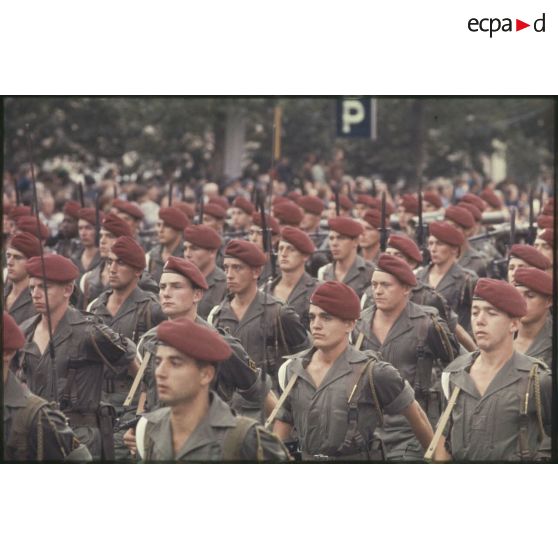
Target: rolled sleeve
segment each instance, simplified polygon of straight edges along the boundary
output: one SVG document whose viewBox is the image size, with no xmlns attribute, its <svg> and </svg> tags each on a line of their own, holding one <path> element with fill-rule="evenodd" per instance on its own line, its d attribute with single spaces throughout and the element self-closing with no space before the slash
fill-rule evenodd
<svg viewBox="0 0 558 558">
<path fill-rule="evenodd" d="M 374 383 L 380 404 L 385 414 L 391 415 L 395 415 L 399 414 L 415 400 L 414 391 L 407 381 L 402 378 L 398 370 L 388 363 L 380 362 L 376 364 L 374 372 Z"/>
</svg>

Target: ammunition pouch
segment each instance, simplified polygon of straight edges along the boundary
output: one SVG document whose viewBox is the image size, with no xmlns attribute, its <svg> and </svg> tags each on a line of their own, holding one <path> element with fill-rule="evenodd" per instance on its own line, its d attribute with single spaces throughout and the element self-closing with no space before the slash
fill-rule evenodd
<svg viewBox="0 0 558 558">
<path fill-rule="evenodd" d="M 85 344 L 85 354 L 82 359 L 89 360 L 98 362 L 100 357 L 105 364 L 109 363 L 116 362 L 125 354 L 126 350 L 122 341 L 118 344 L 106 333 L 100 327 L 91 327 L 88 339 L 89 342 Z M 110 369 L 113 366 L 108 365 Z"/>
</svg>

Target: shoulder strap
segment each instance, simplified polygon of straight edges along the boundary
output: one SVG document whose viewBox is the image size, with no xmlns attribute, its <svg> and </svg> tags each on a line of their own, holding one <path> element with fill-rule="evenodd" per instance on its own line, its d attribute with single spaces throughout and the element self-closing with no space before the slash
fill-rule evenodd
<svg viewBox="0 0 558 558">
<path fill-rule="evenodd" d="M 298 373 L 294 373 L 284 390 L 271 413 L 265 423 L 264 427 L 267 428 L 271 425 L 277 414 L 283 405 L 290 392 L 294 386 L 298 377 Z"/>
<path fill-rule="evenodd" d="M 527 387 L 524 395 L 521 395 L 520 405 L 519 428 L 518 439 L 520 456 L 524 460 L 529 460 L 532 456 L 528 442 L 528 431 L 529 421 L 528 417 L 529 401 L 532 384 L 534 388 L 535 406 L 539 431 L 539 442 L 544 438 L 544 430 L 542 416 L 539 369 L 538 363 L 535 362 L 531 368 L 527 382 Z"/>
<path fill-rule="evenodd" d="M 373 374 L 374 368 L 374 362 L 372 365 L 368 366 L 367 369 L 368 378 L 374 404 L 375 407 L 378 414 L 379 420 L 379 425 L 382 426 L 384 421 L 383 410 L 380 404 L 377 394 L 374 382 Z"/>
<path fill-rule="evenodd" d="M 461 388 L 457 386 L 454 389 L 446 407 L 438 423 L 432 440 L 424 456 L 425 461 L 430 462 L 432 458 L 451 415 L 451 413 L 455 405 Z"/>
<path fill-rule="evenodd" d="M 15 453 L 14 458 L 19 461 L 28 461 L 28 438 L 35 418 L 43 407 L 47 406 L 48 402 L 32 393 L 27 399 L 25 407 L 21 409 L 15 414 L 10 436 L 9 444 Z M 42 420 L 37 420 L 37 448 L 36 461 L 42 461 L 44 457 L 43 436 Z"/>
<path fill-rule="evenodd" d="M 211 310 L 207 318 L 207 322 L 211 325 L 214 326 L 213 321 L 216 315 L 217 316 L 218 315 L 220 307 L 220 305 L 215 305 Z"/>
<path fill-rule="evenodd" d="M 235 426 L 227 431 L 225 436 L 223 450 L 223 459 L 225 462 L 238 461 L 241 459 L 241 450 L 249 430 L 256 425 L 257 452 L 257 459 L 259 462 L 263 461 L 263 450 L 257 428 L 257 421 L 243 416 L 236 416 L 237 421 Z"/>
</svg>

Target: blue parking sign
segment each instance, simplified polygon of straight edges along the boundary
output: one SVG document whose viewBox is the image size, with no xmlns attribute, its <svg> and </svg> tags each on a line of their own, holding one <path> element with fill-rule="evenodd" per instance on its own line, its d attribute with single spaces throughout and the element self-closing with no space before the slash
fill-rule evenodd
<svg viewBox="0 0 558 558">
<path fill-rule="evenodd" d="M 368 97 L 344 97 L 337 100 L 337 136 L 345 138 L 363 138 L 376 139 L 376 99 Z"/>
</svg>

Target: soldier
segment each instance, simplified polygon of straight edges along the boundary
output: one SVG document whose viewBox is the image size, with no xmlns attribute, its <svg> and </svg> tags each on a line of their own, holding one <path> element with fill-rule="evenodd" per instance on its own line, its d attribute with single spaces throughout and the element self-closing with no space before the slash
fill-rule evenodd
<svg viewBox="0 0 558 558">
<path fill-rule="evenodd" d="M 551 313 L 553 290 L 552 275 L 535 268 L 520 268 L 515 273 L 514 284 L 524 298 L 527 309 L 526 314 L 521 318 L 517 335 L 514 340 L 514 347 L 516 351 L 541 360 L 551 369 L 552 363 L 552 340 L 553 322 Z"/>
<path fill-rule="evenodd" d="M 256 209 L 254 205 L 243 196 L 237 196 L 233 203 L 233 207 L 231 211 L 231 231 L 226 236 L 226 238 L 246 238 L 248 235 L 250 227 L 252 223 L 252 216 Z"/>
<path fill-rule="evenodd" d="M 368 286 L 374 269 L 373 264 L 365 261 L 357 252 L 360 236 L 363 232 L 362 226 L 356 221 L 347 217 L 332 218 L 328 221 L 330 230 L 328 238 L 330 248 L 333 258 L 333 262 L 326 265 L 318 270 L 318 279 L 322 281 L 341 281 L 353 288 L 360 298 Z"/>
<path fill-rule="evenodd" d="M 414 236 L 413 218 L 418 215 L 419 208 L 418 197 L 412 194 L 404 194 L 401 199 L 400 203 L 397 210 L 399 227 L 401 231 L 410 236 Z"/>
<path fill-rule="evenodd" d="M 136 344 L 142 336 L 166 318 L 155 294 L 142 291 L 137 284 L 145 266 L 145 253 L 142 247 L 129 236 L 122 236 L 113 243 L 107 259 L 107 267 L 109 271 L 109 289 L 105 291 L 89 305 L 88 310 L 117 333 L 130 339 Z M 133 402 L 129 408 L 124 408 L 124 402 L 132 384 L 132 380 L 126 368 L 120 370 L 116 369 L 107 372 L 103 393 L 103 400 L 111 404 L 115 409 L 117 417 L 123 421 L 136 415 L 137 400 Z M 129 458 L 129 452 L 122 442 L 121 435 L 119 431 L 115 436 L 115 459 L 120 462 Z"/>
<path fill-rule="evenodd" d="M 142 222 L 144 218 L 144 214 L 137 204 L 125 201 L 119 199 L 115 199 L 112 204 L 111 212 L 126 222 L 131 229 L 133 238 L 139 242 L 139 234 Z"/>
<path fill-rule="evenodd" d="M 39 238 L 42 244 L 45 245 L 46 241 L 49 237 L 49 231 L 47 227 L 41 222 L 39 224 L 39 234 L 37 228 L 37 220 L 35 216 L 22 216 L 17 219 L 13 232 L 14 234 L 18 232 L 27 232 Z"/>
<path fill-rule="evenodd" d="M 4 287 L 4 297 L 5 307 L 17 323 L 20 324 L 37 313 L 31 299 L 31 295 L 29 291 L 29 277 L 26 270 L 26 265 L 28 258 L 39 256 L 41 252 L 40 242 L 36 237 L 29 233 L 24 232 L 13 235 L 8 242 L 8 246 L 6 251 L 7 261 L 7 281 Z"/>
<path fill-rule="evenodd" d="M 408 419 L 415 434 L 423 446 L 427 447 L 432 437 L 432 429 L 427 417 L 414 399 L 413 390 L 392 365 L 379 360 L 372 352 L 363 353 L 349 344 L 349 336 L 360 313 L 358 297 L 350 287 L 340 282 L 327 282 L 317 288 L 311 298 L 310 319 L 313 347 L 296 355 L 282 367 L 281 382 L 284 388 L 284 403 L 278 411 L 273 431 L 283 440 L 289 437 L 294 426 L 297 433 L 303 460 L 381 460 L 381 453 L 377 450 L 382 447 L 375 434 L 376 427 L 382 424 L 384 414 L 402 414 Z"/>
<path fill-rule="evenodd" d="M 484 201 L 471 193 L 463 197 L 474 196 L 478 201 L 476 205 L 472 203 L 464 201 L 460 201 L 457 205 L 457 207 L 464 208 L 473 216 L 474 224 L 470 237 L 480 235 L 484 232 L 484 228 L 482 225 L 482 211 L 479 207 L 484 207 Z M 488 262 L 501 258 L 502 254 L 497 250 L 493 240 L 489 238 L 475 241 L 475 250 L 484 256 L 484 259 Z M 487 265 L 487 272 L 489 275 L 495 272 L 490 265 Z"/>
<path fill-rule="evenodd" d="M 359 239 L 359 244 L 360 254 L 365 261 L 370 263 L 375 264 L 380 254 L 380 234 L 379 229 L 382 227 L 381 222 L 381 212 L 376 209 L 370 209 L 364 212 L 363 216 L 359 221 L 363 228 L 363 232 Z"/>
<path fill-rule="evenodd" d="M 353 211 L 355 218 L 359 219 L 363 219 L 364 215 L 368 210 L 373 209 L 379 209 L 379 205 L 374 197 L 370 195 L 364 194 L 358 194 L 354 206 Z"/>
<path fill-rule="evenodd" d="M 472 270 L 480 277 L 485 277 L 487 273 L 488 262 L 484 254 L 473 248 L 467 240 L 474 234 L 475 226 L 474 216 L 466 209 L 462 207 L 450 206 L 445 211 L 444 216 L 444 220 L 462 232 L 464 237 L 464 241 L 461 247 L 460 257 L 458 262 L 461 267 Z"/>
<path fill-rule="evenodd" d="M 81 444 L 70 428 L 64 415 L 49 405 L 47 401 L 31 394 L 28 388 L 17 379 L 14 373 L 9 370 L 10 363 L 18 350 L 22 349 L 25 343 L 24 335 L 12 317 L 4 311 L 3 318 L 3 461 L 34 462 L 84 462 L 91 461 L 91 456 L 86 447 Z"/>
<path fill-rule="evenodd" d="M 216 266 L 216 260 L 217 254 L 223 240 L 214 229 L 207 225 L 192 225 L 184 229 L 184 258 L 196 265 L 204 276 L 207 284 L 207 289 L 198 305 L 197 311 L 199 316 L 206 320 L 212 308 L 220 303 L 226 295 L 226 276 L 222 269 Z"/>
<path fill-rule="evenodd" d="M 513 285 L 515 274 L 519 268 L 533 267 L 551 274 L 552 270 L 551 262 L 540 252 L 530 245 L 524 244 L 513 244 L 509 253 L 507 281 Z"/>
<path fill-rule="evenodd" d="M 325 209 L 323 201 L 316 196 L 301 196 L 297 202 L 303 212 L 303 218 L 300 224 L 300 229 L 307 233 L 317 248 L 312 257 L 308 259 L 306 266 L 306 270 L 311 276 L 316 277 L 319 268 L 329 263 L 328 252 L 329 254 L 328 235 L 328 231 L 321 228 L 321 216 Z"/>
<path fill-rule="evenodd" d="M 310 342 L 297 314 L 289 306 L 285 305 L 270 294 L 258 290 L 257 281 L 265 262 L 265 255 L 255 244 L 241 240 L 233 240 L 226 246 L 224 267 L 229 295 L 222 303 L 211 312 L 208 321 L 218 328 L 222 328 L 238 339 L 259 368 L 265 367 L 265 373 L 271 375 L 277 389 L 276 375 L 282 356 L 297 352 L 309 346 Z"/>
<path fill-rule="evenodd" d="M 79 249 L 78 230 L 79 211 L 81 207 L 78 202 L 71 200 L 66 202 L 63 208 L 63 219 L 60 225 L 58 234 L 52 239 L 54 243 L 53 247 L 53 251 L 58 254 L 68 258 L 74 258 Z"/>
<path fill-rule="evenodd" d="M 440 319 L 436 310 L 419 306 L 409 300 L 411 290 L 418 282 L 405 260 L 384 253 L 379 259 L 372 278 L 374 305 L 363 311 L 354 331 L 354 337 L 357 341 L 357 349 L 374 350 L 382 360 L 393 365 L 414 389 L 416 398 L 434 424 L 441 414 L 440 393 L 435 388 L 434 364 L 438 359 L 444 367 L 458 355 L 458 346 L 446 323 Z M 420 461 L 424 453 L 403 416 L 389 416 L 384 421 L 384 427 L 378 432 L 385 445 L 387 459 L 397 461 Z"/>
<path fill-rule="evenodd" d="M 170 207 L 160 209 L 157 225 L 159 244 L 149 251 L 147 258 L 147 269 L 152 278 L 158 283 L 165 263 L 170 256 L 178 257 L 182 257 L 183 253 L 183 231 L 189 224 L 188 219 L 183 212 L 178 209 Z"/>
<path fill-rule="evenodd" d="M 83 208 L 79 210 L 78 229 L 80 244 L 80 248 L 71 259 L 78 268 L 80 276 L 98 266 L 101 262 L 101 257 L 96 242 L 96 213 L 95 209 L 89 208 Z M 101 213 L 98 217 L 102 220 L 103 216 Z"/>
<path fill-rule="evenodd" d="M 339 216 L 342 217 L 351 218 L 352 212 L 354 205 L 350 198 L 343 194 L 339 194 Z M 329 219 L 337 217 L 337 209 L 336 205 L 335 196 L 331 196 L 328 206 L 328 210 L 327 214 Z"/>
<path fill-rule="evenodd" d="M 437 192 L 433 191 L 426 191 L 423 195 L 423 212 L 436 212 L 442 209 L 443 203 L 441 198 Z"/>
<path fill-rule="evenodd" d="M 449 398 L 447 413 L 450 419 L 448 423 L 441 421 L 437 428 L 436 437 L 443 432 L 439 442 L 433 441 L 434 459 L 441 461 L 452 459 L 459 461 L 531 461 L 537 458 L 537 452 L 541 441 L 550 431 L 552 388 L 552 379 L 549 371 L 541 361 L 514 351 L 513 338 L 519 327 L 519 321 L 527 312 L 525 300 L 518 290 L 504 281 L 482 278 L 476 285 L 472 309 L 472 326 L 479 350 L 460 356 L 444 370 L 444 376 L 448 381 L 446 393 Z"/>
<path fill-rule="evenodd" d="M 429 225 L 428 249 L 430 253 L 431 262 L 428 267 L 423 268 L 416 273 L 417 279 L 429 285 L 445 298 L 450 306 L 458 315 L 458 323 L 470 334 L 470 311 L 472 299 L 472 293 L 478 276 L 472 271 L 466 270 L 457 263 L 460 252 L 460 248 L 465 240 L 463 234 L 459 230 L 447 223 L 439 222 L 434 222 Z"/>
<path fill-rule="evenodd" d="M 305 329 L 309 329 L 308 313 L 310 296 L 318 284 L 317 280 L 305 272 L 305 264 L 316 248 L 308 235 L 301 230 L 286 225 L 281 231 L 278 253 L 278 262 L 281 272 L 281 276 L 276 278 L 270 285 L 270 291 L 273 296 L 289 305 L 298 314 Z"/>
<path fill-rule="evenodd" d="M 219 330 L 235 355 L 220 365 L 220 373 L 216 388 L 221 396 L 228 401 L 235 410 L 244 415 L 249 414 L 258 416 L 261 411 L 262 401 L 269 390 L 269 386 L 263 386 L 259 372 L 238 340 L 223 331 Z M 170 320 L 183 319 L 190 319 L 202 326 L 213 328 L 197 314 L 197 306 L 207 288 L 207 284 L 199 269 L 192 263 L 184 259 L 171 257 L 165 265 L 160 284 L 160 300 L 164 313 Z M 153 362 L 156 351 L 156 331 L 154 327 L 142 337 L 138 346 L 138 352 L 144 360 L 149 352 L 150 356 L 143 379 L 143 387 L 145 394 L 145 407 L 149 410 L 154 410 L 159 404 L 156 391 Z M 271 412 L 275 400 L 270 397 L 266 404 Z M 141 401 L 138 409 L 144 408 Z"/>
<path fill-rule="evenodd" d="M 217 203 L 213 202 L 209 202 L 204 207 L 203 224 L 212 228 L 218 233 L 220 237 L 223 237 L 225 221 L 227 214 L 227 210 Z"/>
<path fill-rule="evenodd" d="M 16 225 L 17 221 L 20 217 L 32 215 L 32 208 L 28 206 L 20 205 L 12 207 L 8 215 L 7 223 L 7 227 L 4 232 L 9 236 L 15 234 Z M 35 226 L 35 236 L 36 234 L 36 224 Z"/>
<path fill-rule="evenodd" d="M 20 324 L 27 341 L 22 351 L 21 366 L 24 378 L 32 392 L 50 401 L 59 400 L 61 409 L 67 416 L 73 429 L 81 442 L 88 446 L 94 460 L 112 459 L 112 422 L 109 409 L 100 405 L 104 368 L 131 364 L 131 373 L 135 373 L 135 347 L 132 342 L 121 337 L 107 327 L 97 323 L 68 305 L 74 286 L 73 282 L 79 275 L 78 268 L 69 260 L 59 255 L 49 254 L 44 256 L 44 276 L 41 257 L 30 258 L 26 265 L 30 280 L 29 286 L 34 305 L 39 315 Z M 43 278 L 46 282 L 55 351 L 56 374 L 53 370 L 53 364 L 48 347 L 50 339 Z M 58 376 L 58 386 L 54 388 L 53 379 Z"/>
<path fill-rule="evenodd" d="M 553 264 L 554 258 L 554 229 L 549 228 L 544 230 L 536 239 L 534 243 L 534 247 L 542 254 Z"/>
<path fill-rule="evenodd" d="M 298 227 L 301 223 L 303 219 L 303 212 L 295 203 L 285 199 L 284 203 L 276 204 L 273 208 L 273 215 L 278 221 L 280 226 L 289 226 Z"/>
<path fill-rule="evenodd" d="M 143 428 L 138 428 L 139 451 L 145 462 L 170 461 L 186 462 L 207 461 L 288 461 L 288 452 L 278 439 L 254 421 L 243 417 L 236 417 L 229 408 L 211 388 L 216 376 L 216 365 L 230 358 L 232 352 L 230 347 L 217 332 L 188 320 L 177 320 L 163 323 L 157 329 L 156 375 L 159 398 L 166 406 L 145 416 L 145 434 L 139 434 Z"/>
</svg>

